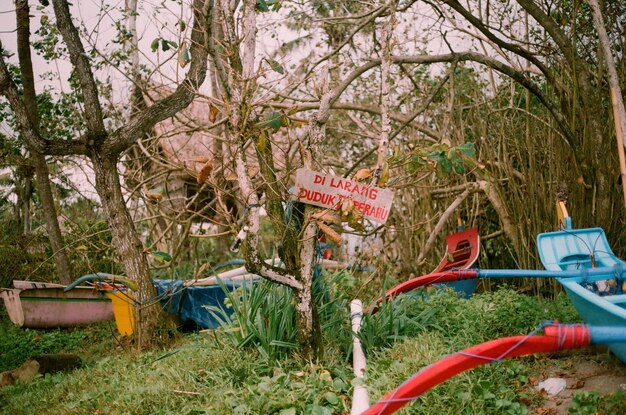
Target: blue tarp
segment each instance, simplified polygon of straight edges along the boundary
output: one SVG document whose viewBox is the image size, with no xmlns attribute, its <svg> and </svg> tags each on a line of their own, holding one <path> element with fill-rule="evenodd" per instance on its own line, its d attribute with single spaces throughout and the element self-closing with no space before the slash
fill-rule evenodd
<svg viewBox="0 0 626 415">
<path fill-rule="evenodd" d="M 231 309 L 225 308 L 224 305 L 226 294 L 220 285 L 204 286 L 195 286 L 185 287 L 182 280 L 163 280 L 155 279 L 154 284 L 159 296 L 164 295 L 164 297 L 161 301 L 163 308 L 170 313 L 178 315 L 184 324 L 192 322 L 202 329 L 216 329 L 220 324 L 204 306 L 215 306 L 226 310 L 232 313 Z M 239 284 L 228 283 L 224 283 L 225 287 L 231 291 L 240 286 Z"/>
</svg>

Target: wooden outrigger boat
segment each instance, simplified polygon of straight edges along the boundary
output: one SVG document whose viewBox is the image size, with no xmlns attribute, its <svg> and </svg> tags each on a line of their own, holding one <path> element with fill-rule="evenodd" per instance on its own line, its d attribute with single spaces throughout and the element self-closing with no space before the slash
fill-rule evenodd
<svg viewBox="0 0 626 415">
<path fill-rule="evenodd" d="M 624 328 L 626 324 L 626 263 L 615 255 L 611 249 L 604 232 L 601 228 L 592 228 L 572 229 L 571 222 L 564 205 L 560 201 L 559 214 L 561 221 L 561 231 L 538 234 L 537 241 L 538 251 L 545 270 L 500 270 L 464 269 L 456 268 L 435 272 L 406 281 L 387 291 L 385 299 L 428 285 L 443 283 L 457 283 L 480 278 L 555 278 L 564 288 L 577 311 L 586 323 L 594 325 Z M 626 343 L 615 342 L 608 347 L 621 360 L 626 364 Z M 376 311 L 383 298 L 382 297 L 365 311 Z"/>
<path fill-rule="evenodd" d="M 561 219 L 561 231 L 538 234 L 537 245 L 541 261 L 546 270 L 555 271 L 581 270 L 580 276 L 557 278 L 580 315 L 586 323 L 596 325 L 626 327 L 626 283 L 623 276 L 626 271 L 626 263 L 614 255 L 602 228 L 590 228 L 572 229 L 571 220 L 563 203 L 559 202 L 559 215 Z M 610 350 L 621 360 L 626 363 L 626 343 L 614 343 L 609 346 Z M 599 276 L 591 277 L 587 271 L 601 268 L 615 270 Z"/>
<path fill-rule="evenodd" d="M 101 292 L 93 287 L 81 286 L 71 291 L 65 292 L 66 286 L 59 284 L 13 280 L 13 288 L 7 289 L 0 289 L 0 296 L 4 301 L 10 320 L 19 327 L 28 328 L 60 328 L 80 326 L 113 319 L 113 311 L 110 299 Z"/>
<path fill-rule="evenodd" d="M 456 269 L 468 269 L 474 266 L 480 254 L 480 238 L 477 228 L 462 229 L 462 225 L 459 225 L 459 231 L 446 237 L 446 251 L 444 256 L 436 268 L 430 274 L 444 272 Z M 469 297 L 475 292 L 477 285 L 477 280 L 465 280 L 446 283 L 461 295 L 465 297 Z"/>
</svg>

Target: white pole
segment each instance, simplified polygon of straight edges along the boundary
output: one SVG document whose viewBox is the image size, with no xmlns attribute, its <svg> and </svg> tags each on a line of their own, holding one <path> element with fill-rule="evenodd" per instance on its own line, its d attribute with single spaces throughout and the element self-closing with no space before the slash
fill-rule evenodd
<svg viewBox="0 0 626 415">
<path fill-rule="evenodd" d="M 357 379 L 363 380 L 366 367 L 366 360 L 361 345 L 360 341 L 356 335 L 359 331 L 361 326 L 363 307 L 361 300 L 356 299 L 351 302 L 351 317 L 353 336 L 353 368 L 354 374 Z M 352 401 L 351 415 L 359 415 L 369 408 L 369 400 L 367 391 L 365 385 L 362 383 L 354 386 L 353 400 Z"/>
</svg>

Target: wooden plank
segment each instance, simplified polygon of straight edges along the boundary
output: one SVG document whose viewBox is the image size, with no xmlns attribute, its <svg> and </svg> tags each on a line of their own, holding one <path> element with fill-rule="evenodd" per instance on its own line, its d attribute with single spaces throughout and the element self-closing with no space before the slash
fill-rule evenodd
<svg viewBox="0 0 626 415">
<path fill-rule="evenodd" d="M 338 209 L 344 199 L 348 198 L 352 199 L 356 208 L 360 211 L 364 218 L 384 224 L 388 218 L 393 201 L 394 193 L 390 190 L 372 186 L 346 178 L 336 176 L 332 176 L 302 168 L 297 170 L 296 176 L 297 198 L 300 202 L 331 209 Z"/>
</svg>

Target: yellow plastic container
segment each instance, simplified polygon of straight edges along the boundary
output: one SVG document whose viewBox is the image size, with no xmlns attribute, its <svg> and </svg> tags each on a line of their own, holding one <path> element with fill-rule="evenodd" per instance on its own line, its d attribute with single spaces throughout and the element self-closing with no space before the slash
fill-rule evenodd
<svg viewBox="0 0 626 415">
<path fill-rule="evenodd" d="M 135 323 L 134 297 L 130 291 L 110 291 L 105 294 L 106 296 L 111 299 L 115 321 L 119 333 L 123 336 L 129 336 L 134 333 Z"/>
</svg>

